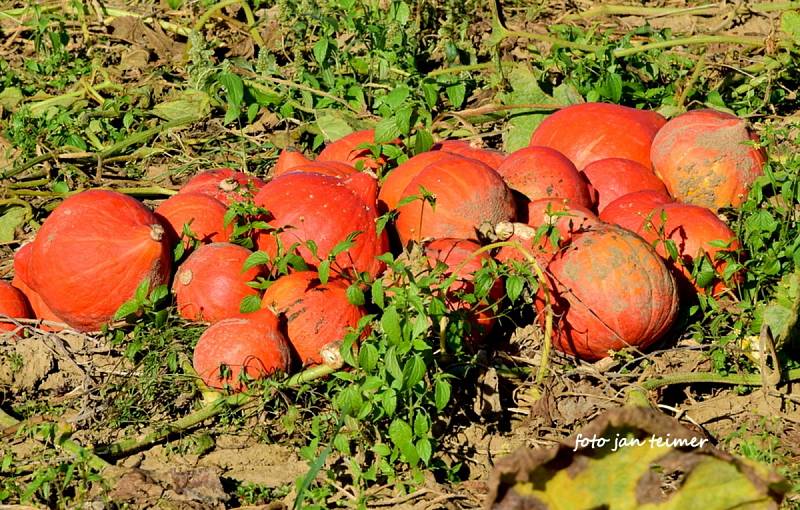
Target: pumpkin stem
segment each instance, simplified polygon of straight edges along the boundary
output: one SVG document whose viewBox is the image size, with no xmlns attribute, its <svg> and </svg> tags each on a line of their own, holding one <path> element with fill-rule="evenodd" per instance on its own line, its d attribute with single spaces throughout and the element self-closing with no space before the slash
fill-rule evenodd
<svg viewBox="0 0 800 510">
<path fill-rule="evenodd" d="M 150 236 L 154 241 L 159 242 L 161 241 L 165 233 L 164 227 L 160 224 L 152 224 L 150 230 Z"/>
<path fill-rule="evenodd" d="M 234 179 L 230 178 L 222 180 L 219 184 L 219 188 L 223 191 L 230 192 L 234 191 L 239 188 L 239 183 Z"/>
</svg>

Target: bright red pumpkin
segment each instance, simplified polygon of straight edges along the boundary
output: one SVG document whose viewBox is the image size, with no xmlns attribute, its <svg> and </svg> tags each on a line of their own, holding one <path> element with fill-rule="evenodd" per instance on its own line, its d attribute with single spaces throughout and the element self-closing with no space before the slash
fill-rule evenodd
<svg viewBox="0 0 800 510">
<path fill-rule="evenodd" d="M 281 231 L 277 232 L 261 232 L 257 240 L 259 248 L 275 258 L 278 253 L 278 240 L 285 253 L 297 243 L 296 250 L 309 265 L 316 267 L 322 259 L 326 258 L 337 244 L 346 240 L 351 233 L 360 232 L 355 238 L 351 247 L 336 256 L 332 269 L 338 273 L 367 272 L 374 277 L 383 270 L 384 264 L 375 258 L 388 250 L 388 242 L 385 232 L 377 233 L 377 202 L 374 191 L 371 203 L 365 203 L 362 197 L 363 187 L 354 191 L 355 184 L 330 176 L 313 173 L 297 173 L 293 172 L 274 179 L 263 188 L 255 198 L 255 203 L 269 210 L 272 216 L 268 223 Z M 317 253 L 316 258 L 307 245 L 308 240 L 315 242 Z"/>
<path fill-rule="evenodd" d="M 406 197 L 420 194 L 420 190 L 424 189 L 435 197 L 435 208 L 420 198 L 400 207 L 396 222 L 396 229 L 401 242 L 405 244 L 412 240 L 417 241 L 427 238 L 445 238 L 476 239 L 476 229 L 484 223 L 494 224 L 514 219 L 516 206 L 513 195 L 499 174 L 484 163 L 468 158 L 446 158 L 428 165 L 410 181 L 402 195 Z"/>
<path fill-rule="evenodd" d="M 241 201 L 257 193 L 265 184 L 261 179 L 230 168 L 220 168 L 202 172 L 194 176 L 180 189 L 179 193 L 201 193 L 212 196 L 227 206 L 234 202 Z"/>
<path fill-rule="evenodd" d="M 451 154 L 443 151 L 429 151 L 418 154 L 399 165 L 389 173 L 381 186 L 379 194 L 379 203 L 387 210 L 397 209 L 399 203 L 404 196 L 404 191 L 413 178 L 417 176 L 426 167 L 449 157 L 454 158 L 459 158 L 460 156 Z"/>
<path fill-rule="evenodd" d="M 716 275 L 711 278 L 709 289 L 712 296 L 717 296 L 729 289 L 722 278 L 727 264 L 724 260 L 715 260 L 718 254 L 727 251 L 732 252 L 738 250 L 740 245 L 735 233 L 716 215 L 708 209 L 698 206 L 679 203 L 668 203 L 655 208 L 640 232 L 647 241 L 656 246 L 656 250 L 666 261 L 676 278 L 683 296 L 691 297 L 695 291 L 706 292 L 692 277 L 690 269 L 701 255 L 707 255 L 713 266 Z M 672 239 L 677 249 L 680 262 L 672 261 L 662 239 Z M 716 245 L 715 241 L 727 245 L 722 247 Z"/>
<path fill-rule="evenodd" d="M 607 205 L 621 196 L 640 191 L 654 191 L 666 194 L 667 190 L 664 184 L 649 167 L 635 161 L 619 158 L 607 158 L 590 163 L 582 171 L 597 194 L 597 211 L 603 211 Z"/>
<path fill-rule="evenodd" d="M 377 170 L 386 164 L 386 159 L 383 155 L 375 159 L 370 149 L 360 147 L 366 144 L 374 144 L 374 129 L 368 129 L 354 132 L 328 144 L 319 154 L 316 161 L 337 161 L 349 163 L 355 166 L 360 162 L 365 169 Z M 396 140 L 391 143 L 400 144 L 400 140 Z"/>
<path fill-rule="evenodd" d="M 281 151 L 272 171 L 272 177 L 276 177 L 285 173 L 287 173 L 297 167 L 312 163 L 312 160 L 307 157 L 300 151 L 292 147 L 287 147 Z"/>
<path fill-rule="evenodd" d="M 215 243 L 202 246 L 192 253 L 176 272 L 172 288 L 176 299 L 177 307 L 180 316 L 189 320 L 214 323 L 234 316 L 239 313 L 241 302 L 245 297 L 258 295 L 258 291 L 246 284 L 261 274 L 261 268 L 257 266 L 244 270 L 244 265 L 251 252 L 242 246 L 226 243 Z"/>
<path fill-rule="evenodd" d="M 348 285 L 345 281 L 333 278 L 323 285 L 319 280 L 316 272 L 305 271 L 292 273 L 278 279 L 266 290 L 261 305 L 286 318 L 286 335 L 303 365 L 313 365 L 336 362 L 340 358 L 339 348 L 349 329 L 357 327 L 359 321 L 366 313 L 364 309 L 349 302 L 346 293 Z"/>
<path fill-rule="evenodd" d="M 554 317 L 554 330 L 553 345 L 560 350 L 586 360 L 596 360 L 607 356 L 610 350 L 619 350 L 630 346 L 643 350 L 660 339 L 672 325 L 678 313 L 678 295 L 674 279 L 661 259 L 639 235 L 615 226 L 605 225 L 577 234 L 569 245 L 553 259 L 548 268 L 549 288 Z M 543 304 L 543 292 L 539 292 L 537 304 L 540 320 L 544 321 Z"/>
<path fill-rule="evenodd" d="M 64 324 L 63 320 L 54 314 L 38 294 L 30 288 L 26 282 L 30 280 L 28 273 L 28 268 L 33 247 L 32 243 L 28 243 L 18 249 L 14 257 L 14 265 L 15 275 L 10 284 L 24 294 L 30 306 L 32 313 L 32 317 L 36 319 L 53 323 Z M 48 324 L 42 324 L 38 327 L 46 331 L 61 331 L 63 328 Z"/>
<path fill-rule="evenodd" d="M 547 117 L 536 129 L 531 138 L 530 145 L 550 147 L 559 151 L 572 161 L 579 170 L 597 160 L 609 158 L 623 158 L 633 160 L 651 168 L 650 147 L 657 132 L 667 122 L 659 113 L 606 103 L 583 103 L 564 108 Z"/>
<path fill-rule="evenodd" d="M 569 159 L 557 151 L 548 147 L 531 146 L 519 150 L 509 155 L 497 169 L 510 188 L 522 194 L 530 201 L 551 198 L 561 198 L 568 199 L 572 204 L 589 208 L 593 207 L 594 203 L 587 181 Z"/>
<path fill-rule="evenodd" d="M 445 140 L 434 144 L 431 151 L 440 151 L 455 154 L 477 160 L 482 162 L 496 170 L 504 161 L 506 157 L 504 153 L 497 151 L 474 146 L 467 142 L 462 140 Z"/>
<path fill-rule="evenodd" d="M 278 319 L 274 314 L 265 310 L 243 316 L 222 320 L 209 327 L 201 336 L 195 348 L 193 358 L 193 367 L 208 387 L 221 389 L 228 387 L 235 391 L 241 391 L 247 388 L 244 374 L 251 379 L 256 380 L 278 372 L 289 372 L 291 364 L 291 353 L 287 340 L 281 332 Z"/>
<path fill-rule="evenodd" d="M 162 202 L 154 211 L 157 217 L 161 220 L 172 243 L 177 243 L 181 238 L 187 248 L 191 246 L 192 240 L 184 235 L 184 225 L 188 226 L 193 238 L 204 244 L 215 242 L 228 242 L 233 231 L 233 224 L 225 225 L 226 206 L 217 199 L 203 193 L 179 193 Z"/>
<path fill-rule="evenodd" d="M 723 207 L 738 206 L 744 202 L 754 181 L 762 174 L 765 161 L 765 153 L 751 145 L 758 138 L 750 132 L 745 121 L 731 114 L 708 109 L 684 113 L 669 121 L 658 133 L 653 141 L 651 152 L 652 163 L 656 173 L 660 176 L 672 196 L 682 202 L 705 207 L 715 211 Z"/>
<path fill-rule="evenodd" d="M 121 305 L 133 298 L 138 287 L 147 279 L 150 289 L 168 282 L 171 268 L 171 251 L 164 228 L 152 212 L 137 200 L 114 191 L 90 190 L 71 196 L 62 202 L 43 223 L 33 244 L 26 281 L 54 313 L 70 326 L 80 331 L 96 331 L 111 320 Z"/>
<path fill-rule="evenodd" d="M 627 194 L 616 199 L 607 205 L 601 212 L 599 216 L 600 220 L 608 223 L 615 224 L 636 233 L 641 233 L 641 229 L 645 221 L 657 206 L 673 202 L 671 197 L 664 192 L 646 190 Z"/>
<path fill-rule="evenodd" d="M 23 319 L 30 319 L 33 315 L 26 297 L 21 291 L 5 281 L 0 281 L 0 318 Z M 17 326 L 10 322 L 0 322 L 0 335 L 3 332 L 12 332 L 16 330 Z"/>
</svg>

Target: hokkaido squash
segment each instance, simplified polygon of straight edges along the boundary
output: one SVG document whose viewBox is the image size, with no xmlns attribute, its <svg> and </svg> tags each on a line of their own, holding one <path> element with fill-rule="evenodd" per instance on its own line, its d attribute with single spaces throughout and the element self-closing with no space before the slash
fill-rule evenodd
<svg viewBox="0 0 800 510">
<path fill-rule="evenodd" d="M 653 191 L 668 194 L 665 185 L 655 174 L 651 168 L 635 161 L 619 158 L 607 158 L 590 163 L 582 171 L 597 194 L 597 210 L 602 211 L 610 203 L 621 196 L 640 191 Z"/>
<path fill-rule="evenodd" d="M 202 172 L 194 176 L 180 189 L 179 193 L 203 193 L 217 199 L 227 206 L 234 202 L 240 201 L 255 194 L 265 183 L 261 179 L 230 168 L 220 168 Z"/>
<path fill-rule="evenodd" d="M 21 291 L 5 281 L 0 281 L 0 318 L 5 319 L 28 319 L 32 318 L 32 313 L 27 298 Z M 11 322 L 4 321 L 0 323 L 0 335 L 4 332 L 13 332 L 19 327 Z"/>
<path fill-rule="evenodd" d="M 614 224 L 636 233 L 641 233 L 642 226 L 654 209 L 660 205 L 673 202 L 672 198 L 664 192 L 648 190 L 626 194 L 614 200 L 601 210 L 599 217 L 601 221 Z"/>
<path fill-rule="evenodd" d="M 135 199 L 113 191 L 91 190 L 73 195 L 62 202 L 43 223 L 33 244 L 27 275 L 29 285 L 44 301 L 50 309 L 68 325 L 80 331 L 95 331 L 111 320 L 121 305 L 133 298 L 138 287 L 147 280 L 150 289 L 168 282 L 171 268 L 171 251 L 164 228 L 152 212 Z"/>
<path fill-rule="evenodd" d="M 179 315 L 189 320 L 202 321 L 213 323 L 235 316 L 239 311 L 242 300 L 249 296 L 258 296 L 258 291 L 246 284 L 255 279 L 261 272 L 261 268 L 257 266 L 244 270 L 245 262 L 251 254 L 250 250 L 238 245 L 227 243 L 214 243 L 202 246 L 193 252 L 177 270 L 173 284 L 173 292 L 175 296 Z"/>
<path fill-rule="evenodd" d="M 381 186 L 379 194 L 379 203 L 384 210 L 392 210 L 397 208 L 401 200 L 404 196 L 405 189 L 411 181 L 416 176 L 429 165 L 443 161 L 449 158 L 462 158 L 460 156 L 441 151 L 428 151 L 419 154 L 398 165 L 395 169 L 391 170 Z"/>
<path fill-rule="evenodd" d="M 25 296 L 30 306 L 33 318 L 50 323 L 51 324 L 41 324 L 37 327 L 45 331 L 59 331 L 64 328 L 55 324 L 63 324 L 66 326 L 61 318 L 57 317 L 36 292 L 32 290 L 26 282 L 31 280 L 27 273 L 33 246 L 31 242 L 19 248 L 15 254 L 14 259 L 14 268 L 15 274 L 10 284 L 21 291 Z"/>
<path fill-rule="evenodd" d="M 640 236 L 616 226 L 599 226 L 575 236 L 570 244 L 552 260 L 547 276 L 553 314 L 555 318 L 553 345 L 560 350 L 586 360 L 595 360 L 607 356 L 610 350 L 619 350 L 630 346 L 642 350 L 658 341 L 673 324 L 678 312 L 678 295 L 674 279 L 661 259 Z M 543 294 L 541 290 L 535 303 L 540 312 L 540 321 L 544 321 Z"/>
<path fill-rule="evenodd" d="M 412 240 L 417 241 L 427 238 L 444 238 L 477 239 L 477 227 L 485 223 L 495 224 L 501 221 L 508 221 L 514 219 L 516 206 L 512 193 L 498 173 L 484 163 L 468 158 L 447 158 L 428 165 L 410 181 L 403 193 L 403 197 L 420 195 L 422 188 L 433 196 L 434 207 L 427 200 L 417 199 L 400 207 L 395 225 L 400 241 L 405 244 Z"/>
<path fill-rule="evenodd" d="M 279 173 L 274 173 L 272 177 L 277 177 L 287 173 L 298 172 L 309 172 L 338 177 L 344 177 L 358 172 L 351 164 L 337 161 L 314 161 L 294 167 L 285 172 Z"/>
<path fill-rule="evenodd" d="M 328 144 L 320 153 L 315 161 L 336 161 L 349 163 L 357 167 L 361 164 L 366 169 L 376 170 L 382 167 L 386 164 L 386 158 L 382 155 L 376 158 L 372 154 L 371 150 L 361 146 L 375 144 L 374 133 L 374 129 L 368 129 L 354 132 L 347 135 Z M 391 143 L 400 144 L 400 140 L 396 140 Z"/>
<path fill-rule="evenodd" d="M 192 245 L 192 238 L 204 244 L 229 241 L 233 230 L 233 224 L 225 225 L 226 206 L 217 199 L 205 194 L 196 193 L 180 193 L 169 198 L 160 204 L 154 212 L 164 226 L 172 244 L 176 244 L 181 238 L 186 248 Z M 184 234 L 184 225 L 192 233 L 191 239 Z"/>
<path fill-rule="evenodd" d="M 741 247 L 735 234 L 717 215 L 703 207 L 679 203 L 671 203 L 658 206 L 653 210 L 640 232 L 647 241 L 656 246 L 656 250 L 666 261 L 676 278 L 683 296 L 692 297 L 696 291 L 707 292 L 706 287 L 712 296 L 717 296 L 729 289 L 723 278 L 727 264 L 724 260 L 716 260 L 719 254 L 726 252 L 734 252 Z M 714 269 L 702 277 L 706 280 L 698 282 L 692 278 L 690 269 L 703 255 L 707 256 Z M 667 238 L 675 244 L 679 260 L 672 259 L 664 242 Z M 733 275 L 733 282 L 737 281 L 742 275 Z"/>
<path fill-rule="evenodd" d="M 723 207 L 738 206 L 744 202 L 752 184 L 764 171 L 765 155 L 763 151 L 753 147 L 752 143 L 756 138 L 749 130 L 745 121 L 731 114 L 708 109 L 684 113 L 669 121 L 658 133 L 653 141 L 651 154 L 654 170 L 664 182 L 671 195 L 682 202 L 705 207 L 715 211 Z"/>
<path fill-rule="evenodd" d="M 304 271 L 289 274 L 278 279 L 266 291 L 262 300 L 262 307 L 267 308 L 286 318 L 286 336 L 303 365 L 313 365 L 325 363 L 335 363 L 340 357 L 339 348 L 347 332 L 358 325 L 359 320 L 365 315 L 365 310 L 361 307 L 351 304 L 347 298 L 348 284 L 342 280 L 334 278 L 322 285 L 316 272 Z"/>
<path fill-rule="evenodd" d="M 556 198 L 568 199 L 574 205 L 589 208 L 593 207 L 594 200 L 592 196 L 586 179 L 566 156 L 554 149 L 547 147 L 530 146 L 516 151 L 510 154 L 497 169 L 510 188 L 522 194 L 529 200 Z"/>
<path fill-rule="evenodd" d="M 262 310 L 258 312 L 223 320 L 209 327 L 200 337 L 194 350 L 193 367 L 205 384 L 212 388 L 229 388 L 235 391 L 241 391 L 247 388 L 245 377 L 256 380 L 278 372 L 289 372 L 291 364 L 291 353 L 287 340 L 280 331 L 278 318 L 269 310 Z"/>
<path fill-rule="evenodd" d="M 352 246 L 337 255 L 330 267 L 338 274 L 350 274 L 354 272 L 367 272 L 374 277 L 383 270 L 384 264 L 375 257 L 388 251 L 388 243 L 385 233 L 377 234 L 377 198 L 373 189 L 370 203 L 366 203 L 360 191 L 351 189 L 354 184 L 335 177 L 313 173 L 293 172 L 276 178 L 266 185 L 255 198 L 255 203 L 267 209 L 272 214 L 268 221 L 277 231 L 264 231 L 259 233 L 257 240 L 259 248 L 275 258 L 279 253 L 279 242 L 284 253 L 294 248 L 309 265 L 315 267 L 330 254 L 337 244 L 346 241 L 349 235 L 355 235 Z M 316 256 L 310 249 L 308 241 L 313 241 L 316 248 Z"/>
<path fill-rule="evenodd" d="M 287 147 L 281 151 L 272 171 L 272 177 L 276 177 L 288 172 L 297 167 L 311 163 L 313 162 L 301 152 L 293 147 Z"/>
<path fill-rule="evenodd" d="M 531 137 L 530 146 L 547 146 L 559 151 L 572 161 L 579 170 L 595 161 L 608 158 L 624 158 L 638 162 L 651 168 L 650 147 L 657 132 L 667 122 L 659 113 L 606 103 L 584 103 L 566 107 L 550 115 L 537 128 Z"/>
</svg>

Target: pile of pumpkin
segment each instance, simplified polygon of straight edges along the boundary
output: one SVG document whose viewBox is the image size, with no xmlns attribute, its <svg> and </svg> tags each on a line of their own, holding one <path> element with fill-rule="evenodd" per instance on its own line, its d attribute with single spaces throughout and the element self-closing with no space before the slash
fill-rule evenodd
<svg viewBox="0 0 800 510">
<path fill-rule="evenodd" d="M 430 268 L 442 263 L 457 274 L 447 306 L 462 307 L 454 291 L 470 286 L 473 273 L 490 256 L 503 263 L 517 260 L 537 263 L 545 275 L 535 306 L 542 311 L 548 299 L 555 321 L 554 345 L 564 352 L 593 361 L 625 347 L 647 348 L 673 327 L 680 299 L 692 299 L 697 291 L 720 295 L 735 285 L 740 267 L 717 256 L 738 251 L 736 236 L 717 214 L 721 208 L 740 206 L 756 178 L 763 173 L 764 159 L 744 121 L 730 114 L 709 110 L 691 111 L 668 121 L 657 113 L 602 103 L 588 103 L 563 108 L 545 119 L 532 135 L 530 146 L 507 155 L 456 141 L 444 141 L 402 163 L 379 180 L 375 175 L 387 162 L 368 147 L 374 140 L 374 131 L 358 131 L 330 144 L 313 160 L 290 148 L 281 153 L 267 182 L 227 168 L 199 173 L 153 211 L 133 198 L 108 190 L 88 190 L 69 197 L 45 220 L 35 239 L 15 253 L 15 280 L 0 287 L 0 313 L 13 317 L 36 317 L 44 328 L 70 327 L 80 331 L 96 331 L 111 322 L 120 306 L 131 298 L 144 280 L 152 288 L 170 282 L 179 316 L 212 324 L 199 339 L 194 356 L 194 367 L 209 386 L 242 388 L 241 373 L 253 377 L 290 369 L 293 363 L 312 365 L 336 360 L 341 339 L 367 312 L 348 300 L 348 288 L 356 278 L 393 280 L 379 256 L 396 247 L 419 246 Z M 257 261 L 249 249 L 229 242 L 235 226 L 225 219 L 231 203 L 247 200 L 259 208 L 250 219 L 252 242 L 269 256 Z M 263 294 L 249 283 L 271 269 L 255 262 L 274 261 L 290 251 L 302 258 L 311 270 L 292 272 L 273 281 Z M 479 340 L 491 330 L 492 316 L 475 316 L 472 339 Z M 713 270 L 699 282 L 689 269 L 703 257 Z M 261 310 L 240 313 L 241 302 L 247 298 L 261 300 Z M 188 256 L 173 269 L 173 249 L 182 242 Z M 508 241 L 491 253 L 474 253 L 489 240 Z M 377 228 L 379 215 L 397 211 L 387 230 Z M 489 299 L 503 297 L 501 284 Z M 319 278 L 322 265 L 330 278 Z"/>
</svg>

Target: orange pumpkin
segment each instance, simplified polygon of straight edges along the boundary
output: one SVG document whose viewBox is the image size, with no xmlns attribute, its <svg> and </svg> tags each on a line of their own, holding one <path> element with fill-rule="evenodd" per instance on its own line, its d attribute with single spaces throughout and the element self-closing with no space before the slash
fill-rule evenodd
<svg viewBox="0 0 800 510">
<path fill-rule="evenodd" d="M 303 153 L 292 147 L 287 147 L 281 151 L 272 171 L 272 177 L 276 177 L 285 173 L 287 173 L 297 167 L 311 163 L 313 162 L 303 154 Z"/>
<path fill-rule="evenodd" d="M 508 221 L 514 219 L 516 207 L 512 193 L 498 173 L 484 163 L 468 158 L 446 158 L 428 165 L 410 181 L 403 193 L 403 197 L 419 195 L 422 188 L 433 195 L 435 203 L 433 207 L 425 200 L 417 199 L 400 207 L 396 222 L 396 229 L 401 242 L 405 244 L 412 240 L 417 241 L 427 238 L 445 238 L 476 239 L 478 227 L 484 223 L 495 224 L 501 221 Z"/>
<path fill-rule="evenodd" d="M 522 194 L 529 200 L 556 198 L 568 199 L 572 204 L 588 208 L 593 207 L 594 200 L 590 192 L 587 180 L 580 173 L 570 160 L 556 150 L 546 147 L 531 146 L 519 150 L 509 155 L 497 169 L 510 188 Z"/>
<path fill-rule="evenodd" d="M 53 323 L 64 324 L 63 320 L 54 314 L 37 293 L 30 288 L 26 281 L 30 281 L 28 274 L 28 268 L 33 247 L 32 243 L 28 243 L 18 249 L 14 257 L 14 265 L 15 275 L 10 284 L 21 291 L 25 296 L 30 306 L 32 313 L 32 318 Z M 46 331 L 61 331 L 63 328 L 53 325 L 43 324 L 38 327 Z"/>
<path fill-rule="evenodd" d="M 745 121 L 727 113 L 707 109 L 688 112 L 672 119 L 658 132 L 652 144 L 651 157 L 656 174 L 661 178 L 672 196 L 685 203 L 702 206 L 715 211 L 722 207 L 739 206 L 744 202 L 751 186 L 758 176 L 762 175 L 765 161 L 765 153 L 751 145 L 756 136 L 751 134 Z"/>
<path fill-rule="evenodd" d="M 227 243 L 214 243 L 202 246 L 193 252 L 177 270 L 173 284 L 173 292 L 175 296 L 179 315 L 189 320 L 202 321 L 213 323 L 232 317 L 239 313 L 241 302 L 245 297 L 258 295 L 258 291 L 246 284 L 255 279 L 262 272 L 258 266 L 244 270 L 244 265 L 251 252 L 244 247 Z"/>
<path fill-rule="evenodd" d="M 32 318 L 32 313 L 26 297 L 21 291 L 5 281 L 0 281 L 0 318 L 27 319 Z M 3 332 L 12 332 L 16 330 L 17 326 L 10 322 L 0 322 L 0 335 Z"/>
<path fill-rule="evenodd" d="M 278 279 L 266 291 L 262 300 L 262 306 L 269 309 L 286 318 L 286 335 L 303 365 L 313 365 L 336 361 L 339 356 L 339 347 L 348 330 L 356 327 L 359 321 L 365 314 L 364 308 L 349 303 L 346 293 L 348 285 L 345 281 L 334 278 L 322 285 L 316 272 L 305 271 L 292 273 Z"/>
<path fill-rule="evenodd" d="M 713 297 L 724 293 L 728 288 L 722 277 L 727 264 L 724 260 L 715 260 L 719 253 L 737 251 L 740 245 L 735 233 L 717 216 L 711 211 L 703 207 L 679 203 L 668 203 L 656 207 L 649 216 L 649 220 L 642 226 L 640 233 L 648 241 L 656 246 L 656 250 L 666 261 L 678 282 L 683 296 L 690 297 L 697 291 L 706 292 L 698 283 L 692 279 L 690 268 L 698 261 L 698 257 L 706 255 L 712 263 L 715 274 L 711 279 L 709 289 Z M 664 243 L 665 238 L 673 241 L 678 252 L 679 262 L 671 259 Z M 726 246 L 716 246 L 719 242 Z M 735 276 L 734 281 L 741 277 Z"/>
<path fill-rule="evenodd" d="M 69 197 L 54 210 L 41 227 L 33 244 L 27 275 L 28 283 L 54 313 L 70 326 L 80 331 L 94 331 L 109 322 L 122 304 L 133 298 L 138 287 L 147 279 L 151 289 L 168 281 L 171 268 L 171 251 L 164 228 L 152 212 L 135 199 L 113 191 L 88 190 Z"/>
<path fill-rule="evenodd" d="M 337 161 L 349 163 L 355 166 L 360 162 L 367 169 L 376 170 L 382 167 L 386 164 L 386 159 L 383 155 L 375 158 L 370 150 L 366 148 L 360 148 L 366 144 L 374 144 L 374 129 L 368 129 L 354 132 L 328 144 L 319 154 L 316 161 Z M 396 140 L 391 143 L 400 144 L 400 140 Z"/>
<path fill-rule="evenodd" d="M 553 345 L 560 350 L 583 359 L 594 360 L 607 356 L 610 350 L 618 350 L 631 346 L 642 350 L 659 340 L 673 324 L 678 312 L 678 294 L 674 279 L 661 259 L 649 245 L 638 235 L 616 226 L 606 225 L 576 235 L 568 246 L 553 259 L 548 268 L 548 283 L 555 322 Z M 541 312 L 543 308 L 543 292 L 540 291 L 536 305 Z M 540 313 L 540 320 L 544 321 L 544 314 Z"/>
<path fill-rule="evenodd" d="M 195 239 L 205 244 L 213 242 L 228 242 L 233 232 L 233 224 L 225 225 L 226 206 L 217 199 L 203 193 L 179 193 L 162 202 L 154 211 L 157 217 L 161 220 L 172 243 L 176 243 L 183 238 L 184 245 L 188 248 L 191 244 L 191 239 L 184 236 L 184 225 L 188 226 Z"/>
<path fill-rule="evenodd" d="M 433 145 L 432 150 L 455 154 L 477 160 L 496 170 L 504 161 L 506 156 L 503 152 L 476 147 L 465 141 L 461 140 L 445 140 Z"/>
<path fill-rule="evenodd" d="M 279 242 L 284 251 L 289 251 L 295 243 L 297 252 L 309 265 L 316 267 L 322 259 L 326 258 L 337 244 L 346 240 L 349 235 L 358 232 L 351 247 L 336 256 L 332 269 L 339 274 L 350 274 L 354 272 L 367 272 L 374 277 L 384 269 L 385 265 L 375 257 L 388 251 L 388 243 L 385 232 L 377 233 L 377 208 L 374 184 L 366 186 L 362 179 L 357 186 L 354 180 L 349 181 L 314 173 L 292 172 L 274 179 L 261 190 L 255 199 L 256 204 L 268 209 L 272 216 L 268 221 L 278 232 L 261 232 L 257 240 L 259 248 L 275 258 L 279 253 Z M 313 241 L 316 246 L 316 257 L 310 249 L 307 241 Z M 365 203 L 366 194 L 371 194 L 371 202 Z"/>
<path fill-rule="evenodd" d="M 429 151 L 418 154 L 399 165 L 388 174 L 381 187 L 379 194 L 379 202 L 384 210 L 388 210 L 397 209 L 399 203 L 404 196 L 405 189 L 411 181 L 416 176 L 429 165 L 442 161 L 448 157 L 455 158 L 460 158 L 460 156 L 441 151 Z"/>
<path fill-rule="evenodd" d="M 212 388 L 223 388 L 228 387 L 236 391 L 244 390 L 247 386 L 243 379 L 245 374 L 251 379 L 259 379 L 277 372 L 288 372 L 291 365 L 291 353 L 287 340 L 281 332 L 277 317 L 266 309 L 261 311 L 220 321 L 208 328 L 201 336 L 194 350 L 193 367 L 206 385 Z"/>
<path fill-rule="evenodd" d="M 666 194 L 667 190 L 664 184 L 655 174 L 649 166 L 645 166 L 635 161 L 619 158 L 607 158 L 590 163 L 582 171 L 597 194 L 597 210 L 602 211 L 607 205 L 621 196 L 640 191 L 654 191 Z"/>
<path fill-rule="evenodd" d="M 641 233 L 641 228 L 654 209 L 660 205 L 673 202 L 673 199 L 663 192 L 648 190 L 626 194 L 616 199 L 607 205 L 601 212 L 599 216 L 600 220 L 609 223 L 615 224 L 636 233 Z"/>
<path fill-rule="evenodd" d="M 566 107 L 547 117 L 535 130 L 530 141 L 530 146 L 546 146 L 557 150 L 569 158 L 578 169 L 584 168 L 589 164 L 600 159 L 613 158 L 624 158 L 638 162 L 651 168 L 650 147 L 657 132 L 667 122 L 659 113 L 606 103 L 584 103 Z"/>
</svg>

